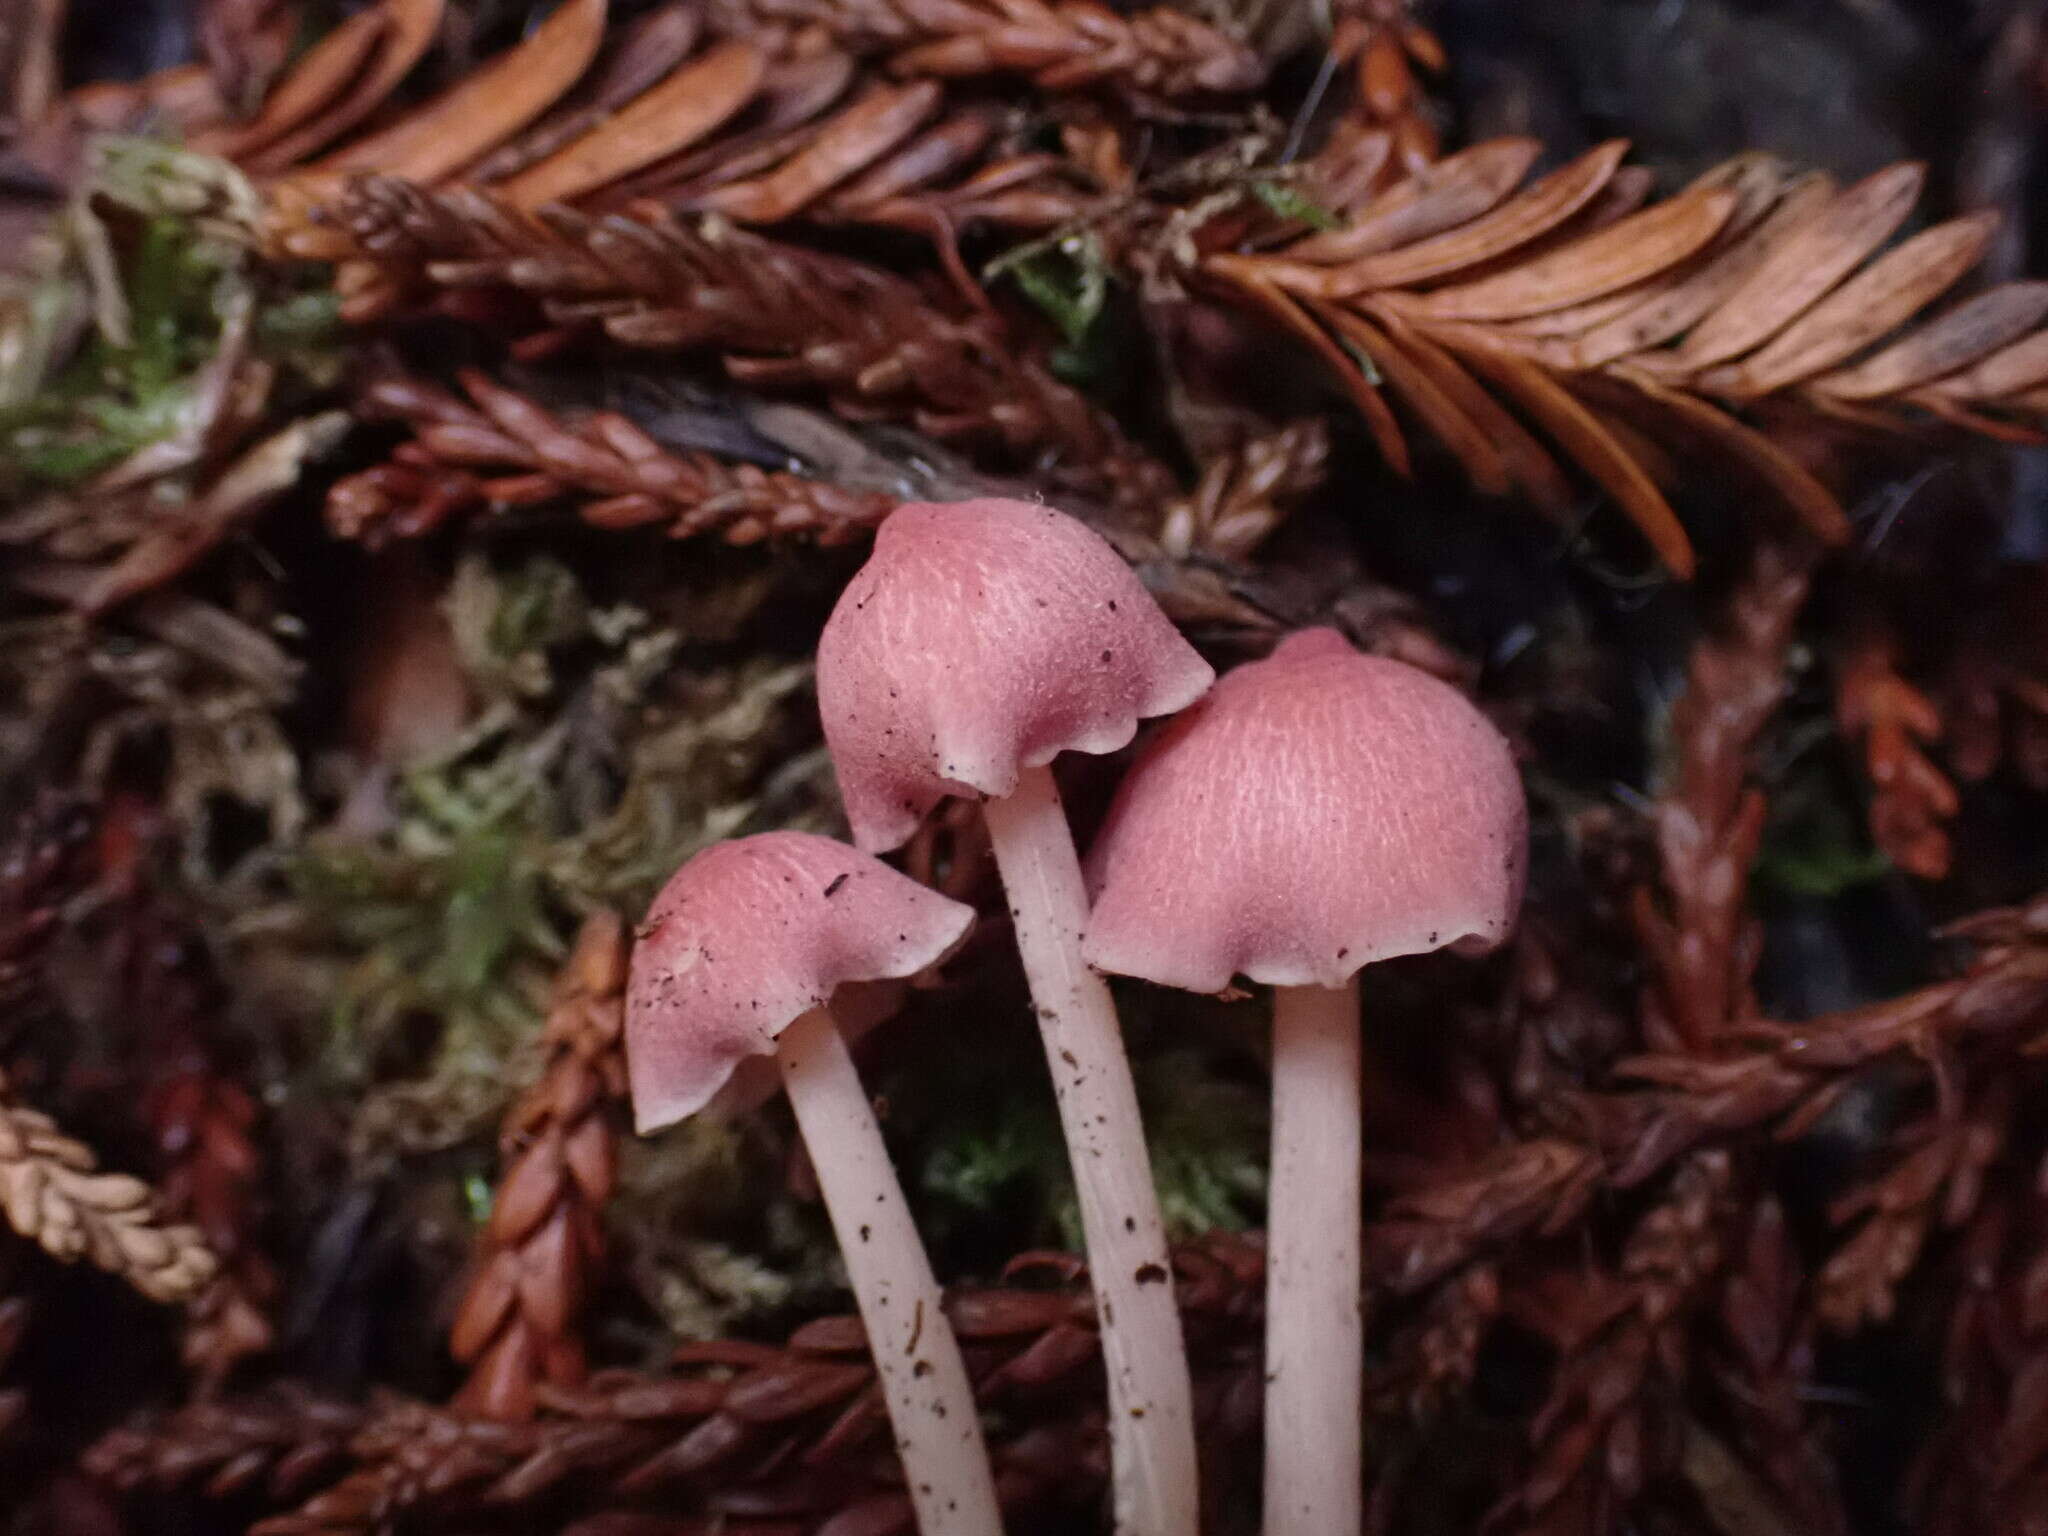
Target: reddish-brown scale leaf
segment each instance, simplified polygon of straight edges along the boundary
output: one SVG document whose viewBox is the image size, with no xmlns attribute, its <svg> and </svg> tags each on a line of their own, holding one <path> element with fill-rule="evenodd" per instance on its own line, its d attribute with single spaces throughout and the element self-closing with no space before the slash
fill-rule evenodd
<svg viewBox="0 0 2048 1536">
<path fill-rule="evenodd" d="M 524 127 L 572 87 L 596 55 L 604 30 L 609 0 L 565 0 L 522 42 L 479 68 L 445 93 L 391 125 L 316 163 L 314 174 L 367 170 L 428 185 L 450 175 Z"/>
<path fill-rule="evenodd" d="M 1640 375 L 1629 380 L 1645 396 L 1682 421 L 1690 431 L 1758 476 L 1783 500 L 1810 532 L 1830 546 L 1846 543 L 1851 531 L 1846 516 L 1838 501 L 1808 470 L 1766 437 L 1745 426 L 1717 408 L 1681 390 L 1668 389 Z"/>
<path fill-rule="evenodd" d="M 1439 75 L 1448 68 L 1448 55 L 1440 39 L 1429 29 L 1412 21 L 1403 21 L 1398 25 L 1402 43 L 1411 58 L 1426 71 Z"/>
<path fill-rule="evenodd" d="M 566 1336 L 581 1298 L 581 1259 L 573 1233 L 567 1202 L 558 1204 L 546 1222 L 536 1231 L 522 1238 L 517 1261 L 519 1275 L 518 1296 L 525 1322 L 547 1338 L 558 1340 Z"/>
<path fill-rule="evenodd" d="M 684 66 L 696 51 L 704 15 L 687 0 L 670 0 L 612 36 L 586 76 L 564 100 L 517 136 L 482 158 L 465 175 L 476 184 L 494 184 L 516 176 L 599 128 L 613 116 Z"/>
<path fill-rule="evenodd" d="M 1287 247 L 1287 258 L 1304 263 L 1331 265 L 1410 245 L 1476 219 L 1493 209 L 1519 185 L 1541 152 L 1541 144 L 1529 138 L 1499 138 L 1476 145 L 1435 164 L 1386 193 L 1344 229 L 1315 233 Z"/>
<path fill-rule="evenodd" d="M 458 1408 L 494 1420 L 521 1420 L 531 1415 L 534 1404 L 533 1384 L 540 1372 L 539 1342 L 532 1330 L 516 1319 L 494 1341 L 458 1394 Z M 434 1474 L 445 1481 L 469 1473 L 455 1457 L 438 1461 Z"/>
<path fill-rule="evenodd" d="M 1668 570 L 1679 579 L 1691 579 L 1696 563 L 1690 541 L 1674 512 L 1645 471 L 1586 408 L 1543 371 L 1519 357 L 1482 348 L 1458 349 L 1474 369 L 1512 395 L 1617 502 L 1646 538 Z"/>
<path fill-rule="evenodd" d="M 1508 263 L 1547 254 L 1557 246 L 1601 231 L 1635 214 L 1645 206 L 1656 186 L 1656 173 L 1644 166 L 1623 164 L 1594 198 L 1578 213 L 1530 247 L 1502 259 Z"/>
<path fill-rule="evenodd" d="M 1550 452 L 1467 372 L 1457 359 L 1438 346 L 1424 332 L 1407 326 L 1399 317 L 1390 313 L 1381 316 L 1389 331 L 1400 338 L 1417 363 L 1449 398 L 1478 426 L 1505 461 L 1510 475 L 1538 509 L 1557 519 L 1568 513 L 1577 495 Z"/>
<path fill-rule="evenodd" d="M 1064 1322 L 1049 1329 L 1015 1358 L 1005 1364 L 1000 1374 L 1003 1381 L 1027 1387 L 1040 1387 L 1069 1377 L 1100 1353 L 1100 1339 L 1094 1329 Z"/>
<path fill-rule="evenodd" d="M 887 1410 L 879 1385 L 868 1388 L 850 1401 L 825 1432 L 806 1452 L 804 1458 L 807 1465 L 825 1467 L 883 1429 L 887 1422 Z"/>
<path fill-rule="evenodd" d="M 794 1351 L 822 1354 L 856 1354 L 864 1352 L 868 1347 L 865 1327 L 858 1316 L 842 1315 L 817 1319 L 801 1325 L 788 1337 L 788 1347 Z"/>
<path fill-rule="evenodd" d="M 724 1401 L 724 1410 L 743 1422 L 770 1424 L 840 1401 L 865 1387 L 874 1377 L 871 1366 L 781 1359 L 775 1364 L 750 1373 L 733 1383 Z"/>
<path fill-rule="evenodd" d="M 583 1197 L 594 1205 L 600 1205 L 609 1197 L 616 1184 L 618 1152 L 615 1139 L 599 1115 L 588 1115 L 577 1123 L 567 1136 L 564 1145 L 565 1163 Z"/>
<path fill-rule="evenodd" d="M 760 180 L 724 186 L 696 200 L 698 206 L 749 223 L 773 223 L 790 217 L 913 135 L 938 108 L 943 88 L 929 79 L 900 87 L 880 86 L 811 133 L 804 149 Z"/>
<path fill-rule="evenodd" d="M 1398 38 L 1389 30 L 1380 30 L 1371 38 L 1360 62 L 1359 76 L 1362 96 L 1372 116 L 1385 120 L 1404 115 L 1415 96 L 1418 88 Z"/>
<path fill-rule="evenodd" d="M 766 68 L 766 55 L 749 43 L 726 42 L 674 72 L 588 134 L 496 188 L 513 206 L 531 208 L 543 202 L 572 199 L 685 149 L 720 127 L 755 97 Z"/>
<path fill-rule="evenodd" d="M 503 1247 L 516 1244 L 533 1231 L 554 1207 L 559 1197 L 562 1170 L 559 1147 L 551 1138 L 523 1149 L 499 1183 L 487 1229 L 491 1241 Z"/>
<path fill-rule="evenodd" d="M 517 1300 L 517 1266 L 494 1259 L 486 1263 L 464 1297 L 450 1331 L 449 1347 L 454 1359 L 465 1363 L 474 1360 L 505 1322 Z"/>
<path fill-rule="evenodd" d="M 1817 218 L 1805 224 L 1773 251 L 1714 313 L 1703 320 L 1681 346 L 1677 362 L 1695 371 L 1726 361 L 1762 344 L 1816 303 L 1890 237 L 1909 216 L 1925 181 L 1925 166 L 1908 161 L 1876 173 L 1838 195 Z"/>
<path fill-rule="evenodd" d="M 1365 420 L 1383 459 L 1403 478 L 1413 473 L 1406 440 L 1384 399 L 1351 357 L 1340 348 L 1297 300 L 1266 279 L 1262 263 L 1256 259 L 1218 255 L 1209 259 L 1209 269 L 1231 281 L 1287 330 L 1305 342 L 1327 364 Z"/>
<path fill-rule="evenodd" d="M 577 513 L 590 526 L 614 530 L 624 530 L 671 519 L 672 514 L 668 507 L 653 497 L 638 492 L 585 502 Z"/>
<path fill-rule="evenodd" d="M 1964 368 L 2016 340 L 2048 318 L 2048 281 L 2005 284 L 1966 301 L 1915 330 L 1862 363 L 1812 380 L 1808 387 L 1846 400 L 1895 396 Z"/>
<path fill-rule="evenodd" d="M 1446 277 L 1480 262 L 1493 259 L 1541 237 L 1584 208 L 1611 179 L 1628 147 L 1625 141 L 1615 140 L 1603 145 L 1545 177 L 1485 216 L 1437 237 L 1350 264 L 1340 269 L 1334 291 L 1343 295 L 1407 286 Z"/>
<path fill-rule="evenodd" d="M 1570 338 L 1637 310 L 1654 293 L 1668 292 L 1677 282 L 1676 274 L 1663 272 L 1654 277 L 1619 291 L 1554 311 L 1528 316 L 1505 326 L 1504 330 L 1518 337 L 1549 341 L 1555 338 Z"/>
<path fill-rule="evenodd" d="M 1075 1298 L 1050 1292 L 1034 1293 L 1019 1291 L 968 1291 L 948 1297 L 945 1311 L 955 1330 L 964 1339 L 998 1339 L 1040 1332 L 1075 1314 Z"/>
<path fill-rule="evenodd" d="M 1634 424 L 1633 420 L 1605 403 L 1597 406 L 1590 400 L 1581 398 L 1580 403 L 1663 493 L 1668 495 L 1681 481 L 1678 461 L 1670 448 Z"/>
<path fill-rule="evenodd" d="M 933 182 L 971 164 L 995 135 L 996 125 L 984 112 L 968 111 L 951 116 L 879 162 L 834 194 L 831 202 L 835 211 L 868 209 Z M 986 180 L 979 189 L 995 190 L 1014 184 L 1020 169 L 1026 177 L 1057 164 L 1051 156 L 1032 156 L 1020 167 L 1012 160 L 985 169 Z"/>
<path fill-rule="evenodd" d="M 1418 313 L 1434 318 L 1474 321 L 1507 321 L 1600 298 L 1684 262 L 1714 238 L 1737 207 L 1737 194 L 1720 188 L 1681 195 L 1622 219 L 1531 262 L 1480 281 L 1439 290 L 1412 302 Z"/>
<path fill-rule="evenodd" d="M 1701 254 L 1625 289 L 1561 309 L 1528 317 L 1512 327 L 1517 333 L 1532 337 L 1574 336 L 1583 334 L 1633 311 L 1653 299 L 1669 292 L 1755 228 L 1786 188 L 1783 167 L 1772 155 L 1754 151 L 1728 160 L 1702 174 L 1677 195 L 1681 197 L 1718 189 L 1735 194 L 1736 208 Z"/>
<path fill-rule="evenodd" d="M 194 136 L 194 147 L 235 161 L 245 160 L 286 132 L 302 124 L 336 99 L 351 82 L 360 78 L 374 51 L 386 41 L 389 19 L 385 8 L 378 7 L 352 15 L 326 33 L 270 92 L 257 116 L 246 124 L 211 130 Z"/>
<path fill-rule="evenodd" d="M 1347 229 L 1349 218 L 1373 196 L 1394 153 L 1393 137 L 1386 131 L 1349 121 L 1343 126 L 1352 130 L 1326 147 L 1313 163 L 1313 177 L 1309 184 L 1312 198 L 1321 206 L 1341 216 Z M 1327 238 L 1342 235 L 1344 229 L 1333 229 L 1313 238 Z"/>
<path fill-rule="evenodd" d="M 839 102 L 860 74 L 857 62 L 844 53 L 835 50 L 790 58 L 771 55 L 766 74 L 744 119 L 748 128 L 727 131 L 709 144 L 657 163 L 605 189 L 598 206 L 618 209 L 646 197 L 674 198 L 687 203 L 689 196 L 715 186 L 756 176 L 794 154 L 807 139 L 802 125 Z"/>
<path fill-rule="evenodd" d="M 1567 346 L 1545 350 L 1544 361 L 1567 371 L 1586 371 L 1667 343 L 1717 309 L 1789 240 L 1821 214 L 1836 194 L 1833 181 L 1817 174 L 1794 184 L 1746 238 L 1739 238 L 1691 272 L 1677 278 L 1671 286 L 1646 297 L 1641 305 L 1592 329 Z"/>
<path fill-rule="evenodd" d="M 2017 446 L 2035 446 L 2048 441 L 2048 432 L 2019 422 L 1969 409 L 1944 396 L 1926 392 L 1924 397 L 1914 400 L 1940 419 L 1965 432 Z M 1997 403 L 2008 408 L 2016 407 L 2037 412 L 2048 411 L 2048 389 Z"/>
<path fill-rule="evenodd" d="M 282 171 L 336 139 L 376 110 L 426 53 L 440 30 L 445 0 L 384 0 L 378 11 L 384 19 L 380 45 L 368 67 L 334 101 L 309 120 L 296 124 L 271 140 L 258 152 L 239 156 L 246 169 L 261 173 Z"/>
<path fill-rule="evenodd" d="M 1475 487 L 1487 495 L 1506 495 L 1511 485 L 1501 454 L 1478 427 L 1397 342 L 1365 318 L 1342 308 L 1329 311 L 1330 322 L 1345 339 L 1370 358 L 1393 392 L 1405 401 L 1460 462 Z"/>
<path fill-rule="evenodd" d="M 1999 350 L 1965 371 L 1937 382 L 1924 393 L 1952 401 L 1995 401 L 2027 391 L 2048 381 L 2048 331 L 2039 331 Z"/>
<path fill-rule="evenodd" d="M 608 1387 L 603 1396 L 604 1413 L 626 1420 L 656 1420 L 698 1417 L 715 1411 L 724 1399 L 724 1382 L 684 1378 L 664 1379 L 636 1379 L 636 1384 L 627 1388 Z"/>
<path fill-rule="evenodd" d="M 1812 308 L 1753 357 L 1738 365 L 1701 376 L 1698 385 L 1710 391 L 1748 398 L 1787 387 L 1845 361 L 1920 312 L 1975 265 L 2000 221 L 1996 212 L 1981 212 L 1928 229 L 1874 262 Z"/>
<path fill-rule="evenodd" d="M 1656 176 L 1645 167 L 1624 164 L 1583 208 L 1536 239 L 1466 268 L 1458 277 L 1459 286 L 1482 283 L 1546 259 L 1564 247 L 1598 233 L 1641 209 L 1654 188 Z"/>
</svg>

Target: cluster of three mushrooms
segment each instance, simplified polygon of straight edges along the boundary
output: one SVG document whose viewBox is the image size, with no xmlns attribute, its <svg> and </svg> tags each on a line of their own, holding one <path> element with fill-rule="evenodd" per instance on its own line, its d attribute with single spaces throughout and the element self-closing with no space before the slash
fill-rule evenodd
<svg viewBox="0 0 2048 1536">
<path fill-rule="evenodd" d="M 1193 1536 L 1199 1522 L 1191 1395 L 1161 1222 L 1128 1062 L 1101 968 L 1215 992 L 1238 973 L 1285 986 L 1276 1006 L 1272 1269 L 1269 1291 L 1268 1536 L 1355 1529 L 1359 1481 L 1358 1042 L 1354 970 L 1372 959 L 1504 929 L 1517 882 L 1521 811 L 1504 747 L 1458 694 L 1410 669 L 1358 656 L 1335 634 L 1304 634 L 1229 679 L 1147 752 L 1119 795 L 1086 884 L 1048 764 L 1062 750 L 1115 751 L 1142 720 L 1190 706 L 1214 679 L 1106 543 L 1063 514 L 1015 502 L 901 508 L 829 620 L 818 651 L 820 704 L 854 835 L 864 849 L 897 847 L 946 794 L 981 795 L 1046 1047 L 1077 1187 L 1107 1366 L 1118 1530 L 1130 1536 Z M 994 1496 L 958 1351 L 937 1312 L 938 1293 L 827 1004 L 840 981 L 907 974 L 939 959 L 965 932 L 971 913 L 826 839 L 774 833 L 715 849 L 684 867 L 654 907 L 636 953 L 629 1033 L 639 1120 L 646 1129 L 700 1108 L 742 1054 L 776 1051 L 842 1245 L 879 1369 L 920 1522 L 928 1533 L 997 1530 Z"/>
</svg>

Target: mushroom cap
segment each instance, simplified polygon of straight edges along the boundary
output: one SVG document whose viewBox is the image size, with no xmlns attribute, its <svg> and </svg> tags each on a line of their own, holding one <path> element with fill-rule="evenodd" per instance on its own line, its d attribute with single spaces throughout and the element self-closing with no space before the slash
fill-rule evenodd
<svg viewBox="0 0 2048 1536">
<path fill-rule="evenodd" d="M 808 1010 L 828 1003 L 841 983 L 908 977 L 950 954 L 973 924 L 973 911 L 841 842 L 807 833 L 772 832 L 716 844 L 682 865 L 657 896 L 637 934 L 629 969 L 625 1032 L 629 1079 L 637 1126 L 643 1133 L 697 1112 L 716 1094 L 745 1057 L 774 1051 L 777 1035 Z"/>
<path fill-rule="evenodd" d="M 1526 805 L 1508 744 L 1472 703 L 1448 684 L 1407 664 L 1361 654 L 1333 629 L 1290 635 L 1269 658 L 1229 672 L 1202 703 L 1167 727 L 1126 775 L 1086 866 L 1093 905 L 1083 953 L 1099 969 L 1202 992 L 1221 992 L 1236 974 L 1268 984 L 1340 986 L 1367 963 L 1469 940 L 1488 948 L 1505 937 L 1520 902 L 1526 843 Z"/>
<path fill-rule="evenodd" d="M 1051 508 L 1008 499 L 902 505 L 880 527 L 873 554 L 842 595 L 819 638 L 816 682 L 823 722 L 856 843 L 880 851 L 906 842 L 930 808 L 946 795 L 1005 796 L 1014 790 L 1020 769 L 1045 764 L 1062 751 L 1110 752 L 1130 742 L 1141 719 L 1182 709 L 1206 691 L 1215 674 L 1172 626 L 1123 559 L 1092 529 Z"/>
</svg>

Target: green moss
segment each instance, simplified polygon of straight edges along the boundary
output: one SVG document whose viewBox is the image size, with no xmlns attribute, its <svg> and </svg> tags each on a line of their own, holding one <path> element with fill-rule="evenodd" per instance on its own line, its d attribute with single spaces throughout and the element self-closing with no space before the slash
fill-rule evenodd
<svg viewBox="0 0 2048 1536">
<path fill-rule="evenodd" d="M 324 386 L 339 374 L 341 338 L 334 295 L 312 274 L 256 266 L 249 246 L 256 194 L 226 163 L 147 140 L 107 137 L 93 143 L 88 181 L 75 202 L 54 218 L 35 274 L 16 283 L 17 312 L 8 376 L 0 381 L 0 489 L 31 493 L 68 488 L 115 465 L 140 449 L 190 427 L 211 362 L 245 316 L 256 352 L 282 366 L 290 384 Z M 88 314 L 94 321 L 81 335 L 79 321 Z"/>
</svg>

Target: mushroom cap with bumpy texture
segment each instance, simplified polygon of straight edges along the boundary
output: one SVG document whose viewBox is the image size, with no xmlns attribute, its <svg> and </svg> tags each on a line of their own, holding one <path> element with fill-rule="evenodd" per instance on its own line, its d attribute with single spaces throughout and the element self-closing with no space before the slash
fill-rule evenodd
<svg viewBox="0 0 2048 1536">
<path fill-rule="evenodd" d="M 1043 765 L 1062 751 L 1110 752 L 1130 742 L 1141 719 L 1181 710 L 1207 690 L 1215 675 L 1173 627 L 1124 561 L 1099 535 L 1064 513 L 1018 500 L 902 505 L 880 526 L 873 554 L 838 601 L 818 643 L 817 684 L 823 724 L 856 843 L 874 851 L 906 842 L 930 808 L 948 794 L 1005 796 L 1015 789 L 1020 769 Z"/>
<path fill-rule="evenodd" d="M 1202 992 L 1222 991 L 1236 974 L 1268 984 L 1340 986 L 1367 963 L 1469 940 L 1488 948 L 1506 935 L 1520 901 L 1526 845 L 1526 805 L 1509 746 L 1478 709 L 1453 687 L 1406 664 L 1361 654 L 1333 629 L 1292 634 L 1268 658 L 1228 673 L 1202 703 L 1168 726 L 1140 757 L 1121 786 L 1087 863 L 1093 907 L 1083 953 L 1099 969 Z"/>
<path fill-rule="evenodd" d="M 839 841 L 805 833 L 776 831 L 717 844 L 684 863 L 657 896 L 636 936 L 630 964 L 625 1031 L 631 1094 L 639 1130 L 652 1130 L 694 1113 L 710 1101 L 745 1057 L 774 1051 L 777 1035 L 806 1011 L 827 1004 L 842 983 L 908 977 L 946 957 L 962 940 L 974 921 L 973 911 Z"/>
</svg>

